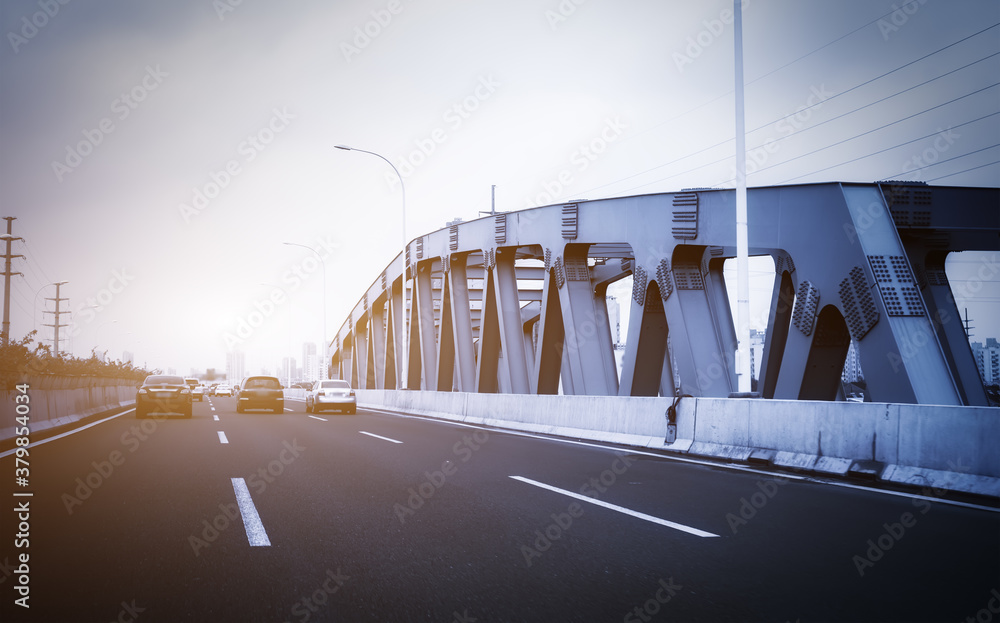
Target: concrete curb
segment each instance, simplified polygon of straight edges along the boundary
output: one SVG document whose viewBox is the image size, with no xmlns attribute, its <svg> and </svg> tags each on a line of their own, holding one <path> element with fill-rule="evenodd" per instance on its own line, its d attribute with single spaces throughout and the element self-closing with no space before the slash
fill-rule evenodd
<svg viewBox="0 0 1000 623">
<path fill-rule="evenodd" d="M 370 406 L 447 420 L 547 435 L 633 446 L 698 457 L 785 469 L 792 472 L 920 488 L 935 495 L 951 491 L 1000 499 L 1000 454 L 990 450 L 1000 437 L 1000 409 L 925 405 L 703 398 L 684 398 L 677 407 L 677 438 L 673 444 L 664 443 L 667 427 L 665 414 L 673 399 L 649 398 L 446 393 L 414 391 L 357 390 L 359 406 Z"/>
</svg>

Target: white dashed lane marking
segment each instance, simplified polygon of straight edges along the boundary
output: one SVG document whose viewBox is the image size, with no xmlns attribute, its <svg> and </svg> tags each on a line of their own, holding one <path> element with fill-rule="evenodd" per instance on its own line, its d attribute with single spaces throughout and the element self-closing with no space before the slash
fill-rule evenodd
<svg viewBox="0 0 1000 623">
<path fill-rule="evenodd" d="M 243 478 L 231 478 L 232 483 L 248 538 L 250 546 L 270 546 L 270 541 L 253 502 L 246 484 Z"/>
<path fill-rule="evenodd" d="M 719 535 L 688 526 L 663 519 L 613 504 L 581 494 L 562 489 L 520 476 L 510 476 L 510 478 L 570 497 L 587 503 L 596 505 L 654 523 L 668 527 L 700 537 L 718 537 Z"/>
<path fill-rule="evenodd" d="M 362 434 L 394 443 L 399 444 L 404 443 L 401 441 L 382 436 L 371 433 L 364 431 L 358 431 Z"/>
</svg>

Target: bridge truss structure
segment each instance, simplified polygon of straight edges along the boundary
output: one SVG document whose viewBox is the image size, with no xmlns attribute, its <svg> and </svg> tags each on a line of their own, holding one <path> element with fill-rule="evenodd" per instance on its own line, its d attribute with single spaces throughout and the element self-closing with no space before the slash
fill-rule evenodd
<svg viewBox="0 0 1000 623">
<path fill-rule="evenodd" d="M 726 259 L 736 257 L 735 190 L 693 189 L 679 192 L 571 202 L 493 215 L 418 236 L 382 271 L 354 307 L 331 344 L 333 371 L 358 389 L 397 389 L 408 356 L 406 388 L 445 392 L 643 396 L 729 396 L 737 392 L 736 364 L 737 338 L 722 269 Z M 957 250 L 1000 251 L 1000 188 L 943 187 L 911 183 L 822 183 L 748 189 L 749 255 L 772 257 L 776 269 L 757 386 L 762 398 L 837 400 L 847 349 L 854 340 L 872 401 L 952 405 L 989 405 L 945 271 L 945 258 Z M 619 371 L 606 299 L 609 285 L 630 275 L 633 283 L 628 309 L 629 326 Z M 401 345 L 402 322 L 408 322 L 408 345 Z M 983 265 L 1000 275 L 1000 259 Z"/>
</svg>

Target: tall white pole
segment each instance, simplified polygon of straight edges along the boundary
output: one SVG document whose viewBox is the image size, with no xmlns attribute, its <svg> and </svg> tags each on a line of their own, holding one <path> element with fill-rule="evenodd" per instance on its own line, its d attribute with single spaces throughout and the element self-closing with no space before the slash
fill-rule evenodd
<svg viewBox="0 0 1000 623">
<path fill-rule="evenodd" d="M 386 162 L 394 171 L 400 183 L 402 202 L 402 253 L 401 258 L 402 268 L 401 272 L 402 304 L 402 323 L 401 336 L 402 344 L 397 346 L 397 356 L 401 357 L 401 378 L 397 384 L 400 389 L 408 389 L 408 369 L 409 349 L 407 324 L 409 320 L 407 312 L 407 304 L 408 300 L 407 291 L 406 266 L 407 245 L 406 224 L 406 205 L 405 186 L 403 177 L 393 163 L 385 157 L 375 152 L 343 145 L 335 145 L 335 148 L 350 151 L 357 151 L 375 156 Z"/>
<path fill-rule="evenodd" d="M 749 323 L 750 319 L 749 292 L 747 200 L 744 97 L 742 14 L 741 0 L 734 0 L 735 101 L 736 191 L 737 290 L 737 337 L 738 341 L 737 366 L 738 392 L 745 393 L 751 391 Z"/>
</svg>

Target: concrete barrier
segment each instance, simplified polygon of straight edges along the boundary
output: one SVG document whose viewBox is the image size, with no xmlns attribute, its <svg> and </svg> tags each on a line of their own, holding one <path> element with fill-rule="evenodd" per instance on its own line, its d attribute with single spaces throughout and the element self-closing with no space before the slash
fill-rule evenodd
<svg viewBox="0 0 1000 623">
<path fill-rule="evenodd" d="M 17 404 L 28 405 L 28 427 L 32 435 L 59 427 L 69 426 L 84 419 L 134 405 L 136 388 L 134 382 L 125 380 L 83 377 L 64 377 L 40 376 L 28 378 L 27 382 L 29 399 L 27 403 L 16 401 L 21 392 L 17 390 L 0 391 L 0 440 L 7 440 L 15 437 L 18 424 Z"/>
<path fill-rule="evenodd" d="M 356 390 L 361 405 L 501 428 L 622 444 L 710 458 L 769 465 L 816 475 L 865 478 L 944 491 L 958 491 L 1000 498 L 1000 453 L 994 451 L 1000 438 L 1000 408 L 870 403 L 704 398 L 683 398 L 677 407 L 677 440 L 665 444 L 669 398 L 486 394 L 451 392 Z"/>
</svg>

